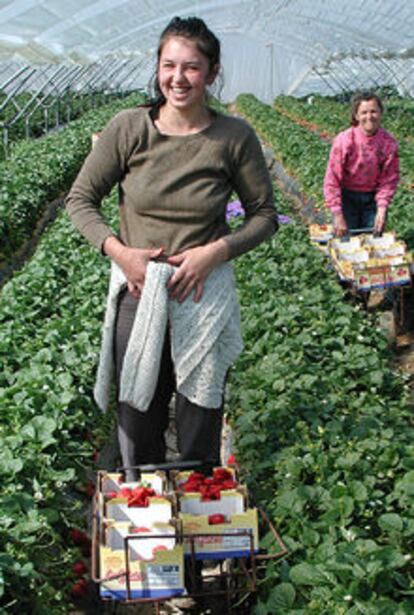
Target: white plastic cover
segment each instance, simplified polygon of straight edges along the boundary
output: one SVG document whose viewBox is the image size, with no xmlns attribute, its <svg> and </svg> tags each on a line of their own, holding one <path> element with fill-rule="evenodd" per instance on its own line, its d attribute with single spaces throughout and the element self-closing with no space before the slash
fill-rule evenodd
<svg viewBox="0 0 414 615">
<path fill-rule="evenodd" d="M 154 67 L 154 54 L 160 32 L 173 16 L 200 16 L 222 41 L 224 85 L 222 99 L 231 101 L 239 92 L 252 92 L 265 101 L 280 93 L 305 94 L 313 91 L 330 92 L 368 85 L 394 84 L 403 94 L 414 93 L 413 55 L 414 0 L 162 0 L 0 0 L 0 60 L 22 60 L 28 63 L 89 63 L 108 58 L 139 60 L 140 68 L 137 85 L 145 86 Z"/>
</svg>

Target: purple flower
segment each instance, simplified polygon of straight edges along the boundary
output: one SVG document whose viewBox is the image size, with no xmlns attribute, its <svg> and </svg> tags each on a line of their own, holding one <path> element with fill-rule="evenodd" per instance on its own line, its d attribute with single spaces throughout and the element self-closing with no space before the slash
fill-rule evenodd
<svg viewBox="0 0 414 615">
<path fill-rule="evenodd" d="M 245 212 L 240 202 L 241 201 L 234 201 L 229 203 L 228 203 L 226 211 L 226 221 L 229 221 L 232 217 L 243 216 Z M 280 224 L 288 224 L 292 222 L 291 218 L 287 216 L 282 214 L 278 214 L 278 220 Z"/>
<path fill-rule="evenodd" d="M 226 213 L 226 218 L 227 222 L 229 220 L 233 217 L 244 215 L 244 211 L 239 201 L 232 201 L 234 202 L 228 203 Z"/>
<path fill-rule="evenodd" d="M 282 214 L 278 214 L 278 220 L 280 224 L 288 224 L 292 222 L 292 220 L 291 218 L 287 216 Z"/>
</svg>

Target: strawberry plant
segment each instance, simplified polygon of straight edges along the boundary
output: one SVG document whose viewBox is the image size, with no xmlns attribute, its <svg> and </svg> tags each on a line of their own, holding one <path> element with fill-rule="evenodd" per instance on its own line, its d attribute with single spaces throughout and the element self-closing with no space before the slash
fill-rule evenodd
<svg viewBox="0 0 414 615">
<path fill-rule="evenodd" d="M 49 202 L 60 196 L 69 188 L 90 148 L 92 133 L 100 130 L 115 113 L 123 108 L 132 106 L 142 100 L 141 95 L 135 94 L 127 98 L 102 108 L 92 110 L 69 124 L 62 132 L 50 134 L 41 139 L 23 141 L 14 148 L 10 159 L 0 165 L 0 262 L 9 260 L 21 245 L 32 236 L 33 229 Z"/>
<path fill-rule="evenodd" d="M 87 555 L 88 545 L 75 541 L 72 529 L 86 524 L 83 511 L 84 496 L 76 491 L 76 485 L 87 482 L 87 469 L 94 469 L 92 455 L 111 421 L 110 415 L 104 420 L 91 398 L 104 307 L 109 262 L 82 241 L 63 211 L 54 223 L 45 233 L 33 258 L 3 287 L 0 302 L 0 352 L 2 367 L 0 378 L 0 411 L 2 420 L 0 434 L 0 471 L 2 488 L 0 495 L 0 575 L 2 579 L 0 602 L 8 613 L 37 612 L 66 613 L 73 582 L 71 568 L 81 555 Z M 115 196 L 111 208 L 116 209 Z"/>
<path fill-rule="evenodd" d="M 79 117 L 88 110 L 108 104 L 110 100 L 119 98 L 119 95 L 102 92 L 84 93 L 67 91 L 63 95 L 57 96 L 48 95 L 44 100 L 48 110 L 48 126 L 45 119 L 45 108 L 41 106 L 36 107 L 38 100 L 32 93 L 24 92 L 13 96 L 0 113 L 1 127 L 7 127 L 7 140 L 9 147 L 13 148 L 17 142 L 29 137 L 33 138 L 40 137 L 47 133 L 50 129 L 62 127 L 62 122 L 66 123 Z M 0 95 L 0 102 L 2 105 L 8 96 L 3 91 Z M 5 159 L 5 148 L 0 148 L 0 160 Z M 19 111 L 25 109 L 25 113 L 18 119 L 16 119 Z M 59 126 L 55 125 L 59 119 Z"/>
<path fill-rule="evenodd" d="M 256 500 L 266 508 L 291 551 L 284 562 L 265 566 L 256 613 L 380 614 L 413 612 L 413 499 L 414 459 L 412 415 L 403 378 L 392 373 L 388 345 L 375 320 L 343 301 L 342 292 L 322 255 L 308 244 L 306 229 L 297 223 L 285 224 L 271 241 L 238 260 L 236 266 L 246 349 L 231 374 L 228 401 L 237 440 L 237 460 Z M 33 258 L 4 286 L 0 300 L 0 413 L 0 471 L 2 488 L 0 494 L 0 600 L 5 613 L 67 613 L 71 597 L 84 598 L 89 587 L 80 561 L 90 550 L 83 509 L 84 496 L 79 495 L 75 486 L 88 482 L 87 469 L 94 467 L 92 458 L 112 419 L 100 415 L 91 399 L 110 264 L 80 238 L 63 212 L 44 235 Z M 308 190 L 320 190 L 311 170 L 320 174 L 327 151 L 314 134 L 301 152 L 303 127 L 292 128 L 292 122 L 249 96 L 243 104 L 250 121 L 255 125 L 255 110 L 259 109 L 257 124 Z M 118 207 L 115 194 L 105 205 L 105 212 L 112 222 Z M 278 204 L 290 214 L 287 205 L 278 194 Z M 407 214 L 407 234 L 411 223 Z"/>
<path fill-rule="evenodd" d="M 357 307 L 343 301 L 342 291 L 322 255 L 308 244 L 306 229 L 295 223 L 283 226 L 272 240 L 237 261 L 237 280 L 241 302 L 245 350 L 232 373 L 230 382 L 229 407 L 236 436 L 237 455 L 244 478 L 259 502 L 267 508 L 290 551 L 284 563 L 267 565 L 255 614 L 288 613 L 306 614 L 359 613 L 410 613 L 413 608 L 414 571 L 412 557 L 414 542 L 414 503 L 412 487 L 414 476 L 414 457 L 412 411 L 404 378 L 392 372 L 388 343 L 374 321 Z M 264 545 L 272 543 L 270 534 L 264 541 Z"/>
</svg>

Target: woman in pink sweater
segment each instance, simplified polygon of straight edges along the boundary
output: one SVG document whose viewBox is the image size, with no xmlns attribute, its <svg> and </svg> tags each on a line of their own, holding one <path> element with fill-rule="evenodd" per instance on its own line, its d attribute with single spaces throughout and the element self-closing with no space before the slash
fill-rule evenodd
<svg viewBox="0 0 414 615">
<path fill-rule="evenodd" d="M 352 99 L 351 118 L 351 127 L 337 135 L 333 142 L 324 181 L 324 193 L 326 204 L 333 213 L 335 234 L 340 237 L 346 235 L 349 230 L 370 229 L 379 234 L 383 232 L 386 223 L 387 209 L 393 197 L 399 181 L 399 167 L 398 144 L 392 135 L 380 126 L 383 109 L 382 102 L 378 96 L 369 92 L 357 93 Z"/>
</svg>

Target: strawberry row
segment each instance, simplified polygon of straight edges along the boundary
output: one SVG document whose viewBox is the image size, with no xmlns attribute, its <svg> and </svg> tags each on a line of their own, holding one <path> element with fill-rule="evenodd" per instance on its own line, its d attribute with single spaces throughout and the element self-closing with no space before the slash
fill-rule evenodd
<svg viewBox="0 0 414 615">
<path fill-rule="evenodd" d="M 77 173 L 90 147 L 91 134 L 100 130 L 117 111 L 135 104 L 142 100 L 142 96 L 135 94 L 127 98 L 98 109 L 87 112 L 80 118 L 72 122 L 61 132 L 49 134 L 42 139 L 22 141 L 14 148 L 10 159 L 0 165 L 0 263 L 9 260 L 22 245 L 26 241 L 31 237 L 36 224 L 49 203 L 64 193 L 69 187 Z"/>
<path fill-rule="evenodd" d="M 413 575 L 413 536 L 412 483 L 414 479 L 414 458 L 412 410 L 409 404 L 409 390 L 402 377 L 393 373 L 386 339 L 373 321 L 357 307 L 344 302 L 342 292 L 321 254 L 309 245 L 306 229 L 296 223 L 285 224 L 269 243 L 242 257 L 237 264 L 237 280 L 242 306 L 242 319 L 245 350 L 231 374 L 229 404 L 236 440 L 236 454 L 249 490 L 271 515 L 290 551 L 289 557 L 280 567 L 268 566 L 257 613 L 343 613 L 409 612 L 413 607 L 410 591 Z M 287 206 L 279 194 L 279 206 L 283 211 Z"/>
<path fill-rule="evenodd" d="M 64 212 L 60 212 L 57 218 L 44 234 L 35 254 L 3 288 L 0 300 L 0 353 L 2 365 L 0 392 L 1 431 L 0 436 L 0 472 L 2 488 L 0 498 L 0 574 L 4 580 L 3 604 L 8 605 L 9 613 L 36 612 L 66 613 L 71 581 L 71 566 L 79 556 L 79 548 L 73 545 L 70 533 L 71 526 L 85 525 L 82 493 L 77 491 L 87 480 L 87 470 L 93 467 L 94 452 L 109 427 L 111 416 L 104 420 L 92 401 L 91 391 L 93 384 L 107 284 L 108 262 L 83 242 Z M 111 201 L 112 211 L 116 209 L 116 195 Z"/>
</svg>

